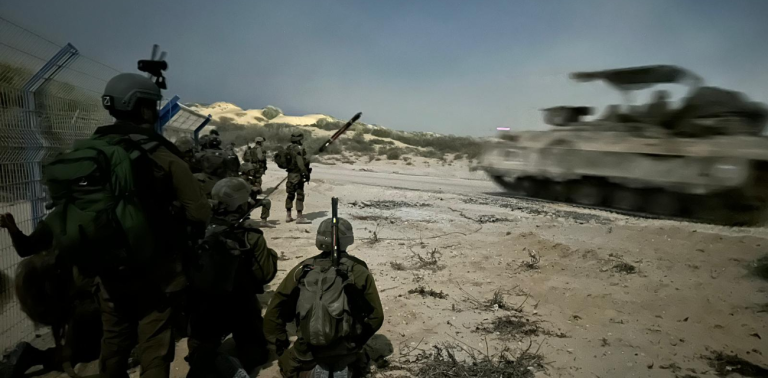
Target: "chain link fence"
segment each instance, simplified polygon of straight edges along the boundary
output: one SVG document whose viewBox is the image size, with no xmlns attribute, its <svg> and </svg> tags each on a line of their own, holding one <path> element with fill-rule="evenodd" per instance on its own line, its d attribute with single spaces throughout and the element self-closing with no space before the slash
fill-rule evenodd
<svg viewBox="0 0 768 378">
<path fill-rule="evenodd" d="M 69 44 L 61 46 L 0 17 L 0 92 L 0 213 L 12 212 L 22 232 L 30 233 L 45 214 L 45 189 L 41 182 L 41 168 L 43 162 L 70 146 L 75 139 L 88 137 L 97 126 L 111 123 L 112 119 L 101 106 L 100 96 L 107 81 L 120 71 L 80 55 L 75 47 Z M 0 235 L 0 353 L 17 343 L 34 337 L 36 329 L 21 310 L 13 292 L 13 276 L 20 259 L 13 248 L 8 233 L 3 231 Z"/>
</svg>

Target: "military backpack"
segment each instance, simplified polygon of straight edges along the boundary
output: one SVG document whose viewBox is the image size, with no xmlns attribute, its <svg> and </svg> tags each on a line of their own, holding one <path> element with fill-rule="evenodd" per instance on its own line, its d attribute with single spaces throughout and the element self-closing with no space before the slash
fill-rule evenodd
<svg viewBox="0 0 768 378">
<path fill-rule="evenodd" d="M 170 207 L 170 184 L 169 177 L 154 159 L 148 156 L 162 144 L 154 138 L 137 134 L 95 134 L 91 138 L 75 142 L 72 150 L 59 155 L 43 167 L 43 180 L 48 189 L 53 210 L 46 216 L 45 221 L 51 229 L 61 256 L 80 268 L 83 273 L 94 276 L 105 269 L 139 265 L 146 262 L 156 250 L 159 241 L 152 223 L 164 218 L 155 215 Z"/>
<path fill-rule="evenodd" d="M 302 266 L 299 281 L 299 296 L 296 308 L 296 317 L 302 338 L 308 343 L 313 354 L 317 357 L 323 357 L 348 354 L 357 347 L 351 342 L 362 333 L 362 325 L 353 314 L 347 286 L 354 285 L 352 277 L 352 261 L 343 257 L 339 262 L 338 267 L 334 267 L 330 259 L 312 259 L 305 261 Z"/>
</svg>

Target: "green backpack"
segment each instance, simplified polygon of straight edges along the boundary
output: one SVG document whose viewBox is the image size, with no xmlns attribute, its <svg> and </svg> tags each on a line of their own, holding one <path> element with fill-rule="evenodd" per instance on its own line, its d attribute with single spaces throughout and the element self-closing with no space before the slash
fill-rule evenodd
<svg viewBox="0 0 768 378">
<path fill-rule="evenodd" d="M 346 285 L 354 285 L 351 275 L 352 264 L 347 258 L 342 258 L 338 268 L 333 267 L 330 260 L 313 259 L 305 261 L 302 268 L 302 274 L 299 280 L 299 296 L 296 308 L 296 318 L 301 336 L 309 345 L 314 357 L 325 357 L 348 354 L 358 349 L 351 341 L 362 332 L 362 326 L 355 318 L 352 313 L 350 300 L 345 289 Z"/>
<path fill-rule="evenodd" d="M 248 232 L 263 235 L 262 231 L 256 227 L 252 221 L 248 220 L 232 228 L 215 217 L 207 231 L 205 239 L 196 247 L 196 257 L 189 268 L 188 275 L 193 286 L 197 289 L 210 294 L 226 293 L 238 290 L 253 291 L 257 293 L 263 293 L 263 286 L 270 283 L 275 277 L 277 273 L 278 254 L 270 248 L 254 253 L 244 253 L 252 248 L 246 240 Z"/>
<path fill-rule="evenodd" d="M 155 252 L 156 242 L 149 220 L 152 216 L 144 210 L 154 209 L 157 203 L 147 204 L 147 199 L 153 196 L 157 163 L 148 155 L 161 144 L 143 135 L 96 135 L 89 139 L 76 141 L 71 151 L 62 154 L 43 166 L 43 179 L 52 200 L 53 211 L 44 218 L 55 236 L 55 244 L 63 257 L 80 268 L 84 274 L 96 275 L 105 269 L 139 265 L 145 262 Z"/>
<path fill-rule="evenodd" d="M 280 169 L 290 169 L 293 165 L 293 159 L 290 153 L 290 151 L 286 148 L 279 147 L 274 155 L 274 160 L 277 165 Z"/>
</svg>

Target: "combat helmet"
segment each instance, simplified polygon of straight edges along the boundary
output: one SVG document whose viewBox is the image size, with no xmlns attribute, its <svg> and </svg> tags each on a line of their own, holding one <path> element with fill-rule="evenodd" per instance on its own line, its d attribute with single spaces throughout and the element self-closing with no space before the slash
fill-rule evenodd
<svg viewBox="0 0 768 378">
<path fill-rule="evenodd" d="M 246 163 L 241 164 L 239 170 L 242 173 L 247 173 L 250 171 L 251 171 L 255 170 L 255 166 L 251 163 L 250 162 L 246 162 Z"/>
<path fill-rule="evenodd" d="M 218 135 L 219 134 L 213 134 L 210 136 L 209 147 L 210 148 L 215 149 L 220 148 L 222 142 Z"/>
<path fill-rule="evenodd" d="M 299 132 L 293 132 L 290 139 L 291 142 L 298 142 L 302 141 L 304 136 L 303 133 Z"/>
<path fill-rule="evenodd" d="M 242 179 L 233 177 L 228 177 L 217 182 L 214 186 L 211 193 L 212 199 L 216 201 L 227 211 L 234 211 L 242 206 L 247 205 L 252 191 L 251 186 Z"/>
<path fill-rule="evenodd" d="M 211 139 L 209 135 L 204 135 L 199 138 L 199 140 L 200 146 L 205 149 L 209 148 L 210 141 Z"/>
<path fill-rule="evenodd" d="M 142 100 L 146 100 L 152 102 L 159 102 L 162 98 L 161 89 L 150 79 L 139 74 L 131 73 L 122 73 L 110 79 L 105 88 L 102 98 L 102 105 L 107 111 L 129 112 L 135 110 L 136 104 Z"/>
<path fill-rule="evenodd" d="M 175 142 L 176 147 L 183 153 L 187 153 L 193 151 L 195 146 L 195 143 L 193 138 L 187 136 L 183 136 L 183 137 L 178 138 Z"/>
<path fill-rule="evenodd" d="M 321 223 L 318 229 L 316 239 L 316 245 L 319 250 L 324 251 L 333 251 L 333 218 L 328 218 Z M 340 251 L 346 251 L 347 248 L 354 243 L 354 237 L 352 224 L 343 218 L 338 218 L 339 234 L 338 246 Z"/>
<path fill-rule="evenodd" d="M 261 137 L 256 137 L 255 139 L 255 143 L 257 143 L 257 144 L 265 142 L 265 138 Z"/>
</svg>

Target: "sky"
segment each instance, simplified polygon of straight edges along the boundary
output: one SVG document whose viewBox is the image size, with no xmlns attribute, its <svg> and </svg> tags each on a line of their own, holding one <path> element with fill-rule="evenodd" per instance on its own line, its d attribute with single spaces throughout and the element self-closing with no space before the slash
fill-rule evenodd
<svg viewBox="0 0 768 378">
<path fill-rule="evenodd" d="M 602 83 L 577 84 L 568 80 L 568 72 L 657 64 L 678 64 L 700 74 L 707 84 L 743 91 L 754 100 L 768 102 L 768 0 L 506 0 L 502 1 L 406 0 L 229 0 L 225 1 L 173 0 L 5 0 L 0 3 L 0 16 L 61 44 L 71 42 L 84 55 L 124 71 L 135 71 L 135 61 L 147 58 L 154 42 L 168 52 L 168 96 L 179 95 L 183 102 L 232 102 L 243 108 L 261 108 L 272 104 L 290 115 L 322 113 L 345 119 L 362 110 L 362 121 L 395 129 L 479 136 L 494 134 L 496 127 L 509 127 L 514 130 L 545 129 L 539 109 L 557 105 L 590 105 L 602 109 L 608 104 L 622 102 L 618 93 Z M 651 94 L 638 92 L 636 103 L 646 102 Z"/>
</svg>

